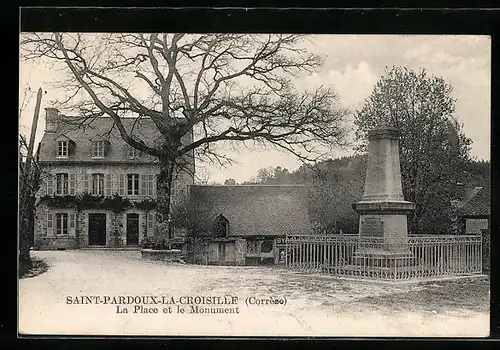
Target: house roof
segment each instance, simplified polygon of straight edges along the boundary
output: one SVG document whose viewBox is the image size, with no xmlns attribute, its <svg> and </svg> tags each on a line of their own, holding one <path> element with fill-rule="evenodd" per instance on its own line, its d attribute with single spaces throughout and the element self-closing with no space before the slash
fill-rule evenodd
<svg viewBox="0 0 500 350">
<path fill-rule="evenodd" d="M 481 187 L 476 187 L 472 192 L 472 193 L 467 196 L 465 201 L 461 205 L 458 211 L 459 216 L 490 216 L 491 196 L 489 188 Z"/>
<path fill-rule="evenodd" d="M 222 214 L 229 222 L 229 236 L 258 236 L 296 234 L 308 234 L 312 233 L 308 212 L 308 187 L 297 185 L 237 185 L 207 186 L 193 185 L 190 190 L 191 209 L 197 214 L 193 216 L 194 235 L 214 235 L 214 225 L 218 216 Z"/>
<path fill-rule="evenodd" d="M 57 145 L 57 140 L 67 138 L 75 142 L 75 146 L 72 155 L 65 161 L 74 162 L 90 161 L 95 162 L 125 162 L 152 163 L 156 161 L 154 157 L 144 154 L 134 160 L 128 159 L 128 151 L 130 147 L 121 137 L 118 130 L 113 121 L 110 117 L 101 117 L 92 119 L 81 124 L 74 123 L 78 117 L 72 117 L 62 116 L 62 121 L 58 122 L 57 132 L 45 132 L 40 143 L 40 162 L 61 161 L 56 159 Z M 122 122 L 126 130 L 133 136 L 135 136 L 152 146 L 158 140 L 160 135 L 152 120 L 148 118 L 122 118 Z M 101 160 L 91 159 L 91 151 L 92 141 L 96 140 L 108 140 L 111 144 L 107 157 Z"/>
</svg>

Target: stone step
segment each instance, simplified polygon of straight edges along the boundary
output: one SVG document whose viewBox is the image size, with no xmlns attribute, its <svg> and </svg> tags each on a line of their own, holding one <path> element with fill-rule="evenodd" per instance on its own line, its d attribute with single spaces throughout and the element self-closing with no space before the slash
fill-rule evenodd
<svg viewBox="0 0 500 350">
<path fill-rule="evenodd" d="M 88 247 L 80 248 L 80 250 L 98 250 L 117 251 L 140 251 L 141 249 L 141 247 L 110 247 L 100 246 L 96 246 L 94 247 Z"/>
</svg>

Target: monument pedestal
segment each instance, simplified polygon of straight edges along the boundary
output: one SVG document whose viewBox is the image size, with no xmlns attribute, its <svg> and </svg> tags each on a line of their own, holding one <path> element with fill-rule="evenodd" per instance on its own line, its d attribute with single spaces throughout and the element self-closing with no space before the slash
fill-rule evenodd
<svg viewBox="0 0 500 350">
<path fill-rule="evenodd" d="M 360 266 L 387 268 L 408 266 L 413 265 L 413 254 L 411 253 L 407 244 L 407 214 L 414 209 L 415 203 L 398 200 L 388 200 L 384 201 L 376 200 L 370 201 L 363 201 L 353 204 L 353 209 L 357 211 L 360 215 L 359 220 L 359 227 L 360 241 L 358 249 L 354 253 L 353 260 L 354 264 Z"/>
<path fill-rule="evenodd" d="M 385 251 L 378 249 L 367 249 L 361 248 L 354 253 L 353 258 L 353 264 L 358 266 L 375 267 L 386 268 L 399 267 L 403 267 L 412 266 L 414 263 L 414 258 L 413 254 L 409 251 L 403 252 L 397 252 Z"/>
</svg>

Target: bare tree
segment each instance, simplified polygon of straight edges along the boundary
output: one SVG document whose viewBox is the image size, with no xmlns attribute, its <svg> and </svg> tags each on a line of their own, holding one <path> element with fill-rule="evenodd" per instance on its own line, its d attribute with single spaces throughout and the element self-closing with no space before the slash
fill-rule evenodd
<svg viewBox="0 0 500 350">
<path fill-rule="evenodd" d="M 167 218 L 170 208 L 170 186 L 174 170 L 186 156 L 192 153 L 222 164 L 228 160 L 223 153 L 217 151 L 216 144 L 255 141 L 286 150 L 305 160 L 317 159 L 325 149 L 344 144 L 342 122 L 347 111 L 335 107 L 339 96 L 330 88 L 320 87 L 314 91 L 298 92 L 292 80 L 301 72 L 311 72 L 322 65 L 321 58 L 299 48 L 300 35 L 205 34 L 122 34 L 28 33 L 21 36 L 22 59 L 46 59 L 52 62 L 60 62 L 68 74 L 68 80 L 61 83 L 67 91 L 68 96 L 60 105 L 77 107 L 82 118 L 86 119 L 104 115 L 111 117 L 122 138 L 131 146 L 159 159 L 160 167 L 157 206 L 160 231 L 167 232 Z M 130 135 L 121 122 L 124 114 L 152 119 L 161 137 L 161 143 L 154 144 L 149 140 L 140 140 Z M 189 133 L 194 133 L 195 138 L 186 144 L 180 140 Z"/>
</svg>

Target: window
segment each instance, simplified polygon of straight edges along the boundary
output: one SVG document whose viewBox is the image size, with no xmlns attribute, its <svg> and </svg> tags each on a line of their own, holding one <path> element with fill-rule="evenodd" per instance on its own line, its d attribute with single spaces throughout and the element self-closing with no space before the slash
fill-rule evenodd
<svg viewBox="0 0 500 350">
<path fill-rule="evenodd" d="M 255 240 L 247 240 L 247 255 L 259 255 L 260 253 L 260 242 Z"/>
<path fill-rule="evenodd" d="M 68 195 L 68 193 L 69 175 L 66 173 L 57 173 L 56 176 L 56 195 Z"/>
<path fill-rule="evenodd" d="M 272 252 L 273 248 L 273 240 L 264 240 L 262 243 L 261 248 L 261 252 L 264 253 L 268 253 Z"/>
<path fill-rule="evenodd" d="M 104 157 L 104 141 L 94 141 L 92 147 L 92 157 Z"/>
<path fill-rule="evenodd" d="M 92 194 L 94 195 L 98 195 L 100 196 L 104 194 L 104 174 L 92 174 Z"/>
<path fill-rule="evenodd" d="M 139 174 L 127 174 L 127 194 L 130 195 L 139 195 Z"/>
<path fill-rule="evenodd" d="M 57 154 L 58 157 L 68 157 L 68 141 L 64 140 L 62 141 L 58 141 L 58 145 Z"/>
<path fill-rule="evenodd" d="M 227 237 L 229 232 L 229 222 L 227 218 L 222 214 L 221 214 L 217 217 L 216 228 L 216 235 L 219 237 Z"/>
<path fill-rule="evenodd" d="M 68 233 L 68 214 L 66 213 L 57 213 L 56 216 L 56 234 L 59 235 L 67 235 Z"/>
</svg>

